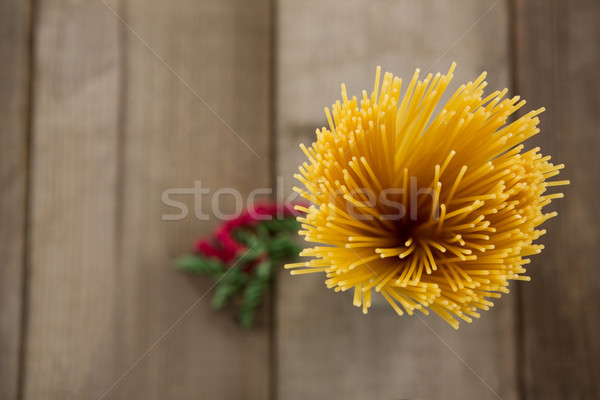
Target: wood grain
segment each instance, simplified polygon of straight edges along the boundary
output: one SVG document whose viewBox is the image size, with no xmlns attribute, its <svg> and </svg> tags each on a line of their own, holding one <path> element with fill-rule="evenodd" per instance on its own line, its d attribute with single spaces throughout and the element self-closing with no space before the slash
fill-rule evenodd
<svg viewBox="0 0 600 400">
<path fill-rule="evenodd" d="M 596 1 L 577 0 L 573 1 L 516 1 L 516 86 L 520 94 L 529 101 L 530 109 L 544 106 L 548 109 L 541 117 L 541 132 L 531 144 L 539 144 L 545 154 L 551 154 L 556 163 L 566 163 L 565 179 L 571 179 L 571 185 L 564 189 L 566 198 L 551 205 L 560 215 L 545 226 L 549 233 L 543 241 L 547 248 L 534 261 L 529 269 L 532 277 L 532 283 L 522 287 L 522 313 L 523 399 L 600 399 L 600 344 L 597 339 L 600 328 L 600 299 L 597 292 L 600 281 L 600 272 L 598 268 L 600 233 L 600 206 L 596 198 L 600 193 L 600 161 L 597 156 L 600 145 L 598 133 L 600 100 L 600 82 L 598 78 L 600 27 L 598 23 L 600 4 Z"/>
<path fill-rule="evenodd" d="M 45 398 L 49 399 L 98 397 L 106 384 L 105 380 L 114 369 L 114 314 L 119 310 L 115 298 L 119 267 L 116 255 L 116 201 L 119 98 L 119 77 L 118 24 L 99 1 L 90 3 L 57 0 L 36 3 L 35 67 L 33 128 L 31 149 L 32 163 L 31 179 L 30 266 L 29 282 L 30 304 L 26 336 L 25 376 L 23 392 L 25 399 Z"/>
<path fill-rule="evenodd" d="M 14 399 L 17 395 L 19 367 L 19 349 L 21 341 L 22 299 L 26 222 L 27 170 L 27 147 L 29 95 L 28 91 L 29 77 L 30 10 L 28 2 L 1 2 L 0 7 L 0 194 L 0 253 L 2 257 L 2 264 L 0 270 L 0 399 Z"/>
<path fill-rule="evenodd" d="M 398 317 L 387 304 L 379 303 L 365 316 L 353 306 L 350 295 L 333 293 L 325 288 L 322 276 L 305 275 L 292 277 L 285 271 L 281 276 L 277 299 L 278 397 L 283 399 L 324 398 L 497 399 L 513 399 L 517 397 L 513 299 L 510 295 L 499 301 L 495 308 L 471 325 L 464 324 L 458 333 L 436 317 Z M 338 99 L 340 83 L 346 82 L 349 93 L 358 94 L 364 88 L 371 90 L 376 64 L 403 77 L 410 77 L 417 66 L 424 72 L 446 71 L 453 59 L 459 62 L 453 89 L 474 78 L 483 70 L 488 70 L 490 88 L 503 88 L 509 84 L 508 10 L 506 1 L 413 2 L 353 0 L 344 2 L 282 1 L 279 6 L 278 21 L 277 127 L 279 146 L 278 173 L 284 177 L 288 192 L 293 184 L 291 177 L 303 158 L 297 143 L 314 141 L 314 130 L 326 124 L 323 108 Z"/>
<path fill-rule="evenodd" d="M 592 0 L 473 0 L 279 1 L 275 1 L 51 0 L 30 2 L 13 0 L 0 2 L 0 300 L 0 399 L 302 399 L 306 398 L 479 399 L 600 399 L 599 289 L 600 228 L 598 137 L 600 85 L 595 73 L 600 63 L 600 3 Z M 567 167 L 563 175 L 572 182 L 564 198 L 551 205 L 560 215 L 546 224 L 545 251 L 530 264 L 531 283 L 511 285 L 519 292 L 501 299 L 493 310 L 456 332 L 436 317 L 397 317 L 385 302 L 377 302 L 366 317 L 353 305 L 350 296 L 326 290 L 321 276 L 280 274 L 275 309 L 275 341 L 270 341 L 271 312 L 265 307 L 252 331 L 240 331 L 233 311 L 214 313 L 210 308 L 210 282 L 174 270 L 172 260 L 186 251 L 195 238 L 210 231 L 218 222 L 214 212 L 231 213 L 236 205 L 229 194 L 213 201 L 216 189 L 234 188 L 244 197 L 253 189 L 270 185 L 273 165 L 287 195 L 295 183 L 291 177 L 304 157 L 296 145 L 314 141 L 314 130 L 326 123 L 323 107 L 339 99 L 340 83 L 346 81 L 349 93 L 371 88 L 376 64 L 405 78 L 419 66 L 423 72 L 446 71 L 452 60 L 459 62 L 452 90 L 487 69 L 490 89 L 509 87 L 514 71 L 514 90 L 528 101 L 527 110 L 545 106 L 540 133 L 531 143 Z M 163 220 L 178 211 L 162 202 L 164 190 L 193 188 L 197 181 L 211 192 L 196 200 L 192 194 L 171 196 L 186 205 L 190 214 L 182 220 Z M 270 138 L 270 108 L 275 105 L 276 138 Z M 276 41 L 276 71 L 270 70 L 271 42 Z M 33 71 L 29 71 L 30 33 L 34 32 Z M 208 220 L 197 219 L 194 210 L 210 216 Z M 276 99 L 270 95 L 274 78 Z M 25 286 L 28 306 L 22 304 Z"/>
<path fill-rule="evenodd" d="M 122 354 L 119 373 L 128 367 L 198 299 L 203 299 L 169 334 L 114 390 L 108 398 L 179 399 L 264 399 L 269 397 L 269 359 L 268 316 L 266 307 L 253 329 L 246 331 L 238 326 L 234 312 L 215 312 L 209 307 L 211 282 L 174 270 L 172 260 L 187 251 L 198 236 L 207 234 L 219 222 L 212 207 L 215 192 L 222 188 L 235 188 L 245 198 L 250 190 L 269 185 L 270 26 L 268 1 L 186 1 L 178 2 L 138 0 L 127 2 L 125 20 L 152 49 L 147 48 L 130 30 L 126 36 L 125 120 L 124 124 L 122 218 L 122 268 L 119 295 L 118 326 L 122 333 L 118 352 Z M 173 196 L 189 206 L 189 217 L 178 221 L 164 221 L 161 216 L 177 211 L 161 203 L 162 192 L 171 188 L 193 188 L 196 180 L 212 192 L 202 196 L 199 206 L 211 221 L 199 221 L 194 214 L 194 198 L 190 196 Z M 215 199 L 224 214 L 236 211 L 230 195 Z"/>
<path fill-rule="evenodd" d="M 255 187 L 269 185 L 269 44 L 270 26 L 268 2 L 179 2 L 175 5 L 166 1 L 84 2 L 54 0 L 39 3 L 36 54 L 36 106 L 34 115 L 30 300 L 24 399 L 104 398 L 124 399 L 267 398 L 269 393 L 267 313 L 260 316 L 256 329 L 245 333 L 236 324 L 233 313 L 215 313 L 208 307 L 210 283 L 174 270 L 172 259 L 188 250 L 195 237 L 206 233 L 218 222 L 210 212 L 211 196 L 200 202 L 211 221 L 200 221 L 193 217 L 193 196 L 178 198 L 189 206 L 190 216 L 180 221 L 165 221 L 161 217 L 174 211 L 162 203 L 162 192 L 171 188 L 193 188 L 195 179 L 213 191 L 227 186 L 246 194 Z M 218 118 L 222 119 L 259 154 L 257 158 Z M 235 209 L 230 197 L 223 197 L 221 212 L 228 213 Z M 179 320 L 199 298 L 199 304 Z"/>
</svg>

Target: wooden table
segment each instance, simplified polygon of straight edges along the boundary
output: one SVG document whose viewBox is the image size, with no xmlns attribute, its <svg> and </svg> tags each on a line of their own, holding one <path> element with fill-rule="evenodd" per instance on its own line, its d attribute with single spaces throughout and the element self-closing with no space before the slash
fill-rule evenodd
<svg viewBox="0 0 600 400">
<path fill-rule="evenodd" d="M 600 2 L 593 0 L 345 0 L 326 1 L 308 0 L 180 0 L 4 0 L 0 5 L 0 255 L 0 399 L 600 399 L 600 202 L 594 197 L 600 193 L 600 94 Z M 214 313 L 208 305 L 210 282 L 175 271 L 171 260 L 188 250 L 193 239 L 212 230 L 218 220 L 202 221 L 192 215 L 176 222 L 162 218 L 173 210 L 161 201 L 165 189 L 194 187 L 196 180 L 214 193 L 220 187 L 235 188 L 245 195 L 256 188 L 279 184 L 285 194 L 292 192 L 292 174 L 303 157 L 296 144 L 312 142 L 315 130 L 325 123 L 323 108 L 338 99 L 340 82 L 346 82 L 351 93 L 371 88 L 376 64 L 405 78 L 418 66 L 425 72 L 445 72 L 453 60 L 459 63 L 453 88 L 487 70 L 491 89 L 506 87 L 528 100 L 527 110 L 545 106 L 540 133 L 531 143 L 567 166 L 565 177 L 572 180 L 565 199 L 555 203 L 560 216 L 547 224 L 546 250 L 529 265 L 532 282 L 512 284 L 512 292 L 476 322 L 455 331 L 435 317 L 396 317 L 388 306 L 377 305 L 364 317 L 346 296 L 328 291 L 318 276 L 291 277 L 284 270 L 254 329 L 243 331 L 235 324 L 233 312 Z M 235 208 L 231 197 L 222 196 L 219 204 L 226 213 Z M 177 198 L 193 209 L 194 198 L 183 195 Z M 199 205 L 209 211 L 212 196 L 205 196 Z"/>
</svg>

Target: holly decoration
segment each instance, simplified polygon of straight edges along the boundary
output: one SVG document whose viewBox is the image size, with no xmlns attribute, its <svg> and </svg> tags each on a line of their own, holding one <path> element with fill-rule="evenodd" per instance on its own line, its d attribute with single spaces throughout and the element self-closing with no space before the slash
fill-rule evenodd
<svg viewBox="0 0 600 400">
<path fill-rule="evenodd" d="M 299 225 L 294 216 L 299 213 L 289 206 L 266 203 L 255 206 L 238 217 L 225 222 L 216 229 L 211 237 L 202 239 L 195 243 L 193 253 L 183 256 L 176 260 L 176 264 L 179 269 L 211 277 L 216 282 L 211 304 L 214 309 L 221 309 L 228 305 L 233 299 L 241 297 L 241 304 L 239 310 L 239 322 L 244 327 L 250 327 L 253 323 L 256 312 L 279 267 L 291 259 L 297 257 L 300 250 L 294 239 L 299 229 Z"/>
</svg>

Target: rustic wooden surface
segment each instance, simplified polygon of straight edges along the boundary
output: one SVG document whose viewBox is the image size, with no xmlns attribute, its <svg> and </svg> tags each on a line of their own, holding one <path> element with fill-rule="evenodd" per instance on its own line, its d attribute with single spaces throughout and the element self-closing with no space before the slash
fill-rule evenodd
<svg viewBox="0 0 600 400">
<path fill-rule="evenodd" d="M 30 17 L 30 8 L 27 2 L 10 1 L 0 3 L 0 206 L 0 254 L 2 258 L 0 269 L 0 398 L 12 399 L 17 395 L 23 309 L 22 305 L 23 287 L 27 187 L 27 152 L 29 123 L 28 119 L 29 101 L 29 67 Z"/>
<path fill-rule="evenodd" d="M 211 212 L 211 197 L 205 195 L 201 210 L 211 217 L 211 222 L 199 221 L 192 215 L 181 221 L 161 221 L 161 215 L 174 212 L 160 202 L 162 191 L 171 188 L 192 188 L 196 179 L 213 192 L 222 187 L 235 188 L 245 196 L 255 187 L 269 187 L 269 125 L 270 83 L 269 79 L 270 41 L 269 3 L 265 0 L 250 3 L 243 0 L 224 2 L 220 0 L 179 2 L 176 8 L 172 2 L 139 0 L 127 2 L 124 14 L 127 22 L 152 49 L 145 46 L 129 30 L 125 37 L 124 115 L 123 128 L 122 220 L 121 265 L 124 278 L 121 283 L 121 328 L 128 339 L 119 344 L 124 355 L 119 372 L 126 368 L 210 288 L 205 279 L 192 280 L 189 276 L 173 269 L 172 260 L 189 250 L 193 238 L 209 232 L 217 223 Z M 241 331 L 230 314 L 214 313 L 210 308 L 208 295 L 115 389 L 109 398 L 178 399 L 205 398 L 236 398 L 265 399 L 269 393 L 269 343 L 267 314 L 250 332 Z M 225 202 L 222 212 L 233 212 L 233 205 Z M 178 198 L 188 204 L 192 214 L 193 198 Z"/>
<path fill-rule="evenodd" d="M 566 165 L 565 175 L 571 180 L 571 185 L 565 189 L 566 201 L 559 202 L 557 207 L 560 217 L 550 221 L 547 229 L 553 233 L 544 239 L 547 249 L 531 264 L 532 283 L 521 290 L 522 316 L 522 384 L 524 397 L 530 399 L 600 399 L 600 343 L 598 339 L 600 330 L 599 264 L 600 256 L 600 205 L 598 201 L 600 176 L 600 138 L 598 131 L 600 124 L 600 82 L 597 71 L 600 64 L 600 24 L 600 3 L 592 0 L 560 1 L 538 1 L 517 1 L 516 38 L 516 88 L 533 107 L 545 106 L 548 110 L 542 117 L 541 127 L 543 134 L 535 138 L 545 152 Z"/>
<path fill-rule="evenodd" d="M 6 1 L 0 5 L 0 239 L 0 399 L 310 399 L 314 398 L 467 399 L 591 399 L 600 397 L 600 346 L 595 338 L 600 327 L 598 254 L 600 209 L 594 197 L 599 191 L 598 129 L 600 8 L 593 0 L 523 0 L 331 1 L 263 0 L 257 1 L 75 0 Z M 452 89 L 487 69 L 491 88 L 511 87 L 529 101 L 529 108 L 547 106 L 537 143 L 556 160 L 567 164 L 566 174 L 572 182 L 565 200 L 556 202 L 560 217 L 548 223 L 547 249 L 531 265 L 532 282 L 515 286 L 518 293 L 505 297 L 479 321 L 455 331 L 434 317 L 398 318 L 381 302 L 364 317 L 345 295 L 328 292 L 319 276 L 279 274 L 275 308 L 264 307 L 252 331 L 240 331 L 231 312 L 215 313 L 209 308 L 210 282 L 173 270 L 172 259 L 186 251 L 196 237 L 211 230 L 218 221 L 195 219 L 193 195 L 173 196 L 187 205 L 190 215 L 179 221 L 161 219 L 175 210 L 161 203 L 162 192 L 174 188 L 193 188 L 195 180 L 211 190 L 230 186 L 245 195 L 257 187 L 267 187 L 282 175 L 285 194 L 296 183 L 290 178 L 302 156 L 296 143 L 311 143 L 315 129 L 326 123 L 322 108 L 339 98 L 339 84 L 345 80 L 351 93 L 371 87 L 376 64 L 406 78 L 418 66 L 425 72 L 445 72 L 453 59 L 458 65 Z M 222 212 L 233 211 L 231 198 L 223 197 Z M 210 213 L 211 195 L 202 199 L 202 211 Z"/>
<path fill-rule="evenodd" d="M 504 297 L 493 310 L 471 325 L 465 324 L 457 332 L 436 316 L 393 318 L 394 312 L 385 300 L 378 302 L 365 317 L 359 308 L 353 307 L 350 293 L 335 293 L 325 287 L 323 276 L 304 275 L 292 277 L 284 271 L 279 282 L 277 310 L 278 397 L 282 399 L 326 398 L 365 399 L 375 392 L 379 398 L 426 399 L 515 399 L 517 394 L 515 367 L 515 328 L 512 296 Z M 420 2 L 402 1 L 381 1 L 376 9 L 367 1 L 338 1 L 325 3 L 315 0 L 281 2 L 278 17 L 278 93 L 279 173 L 285 180 L 288 191 L 295 183 L 291 177 L 305 157 L 297 146 L 314 142 L 314 128 L 326 125 L 323 108 L 340 99 L 340 80 L 346 82 L 349 95 L 360 95 L 362 89 L 372 90 L 376 64 L 408 80 L 418 66 L 426 73 L 446 72 L 453 60 L 459 64 L 447 97 L 463 83 L 474 79 L 484 70 L 488 70 L 490 87 L 502 89 L 510 84 L 508 9 L 506 2 L 469 0 L 451 3 L 444 0 Z"/>
<path fill-rule="evenodd" d="M 269 185 L 269 5 L 265 0 L 250 7 L 243 2 L 186 2 L 174 7 L 169 2 L 75 2 L 57 0 L 40 3 L 36 14 L 35 81 L 31 222 L 30 302 L 26 337 L 24 398 L 129 398 L 152 399 L 177 398 L 266 398 L 269 390 L 268 345 L 268 320 L 247 334 L 239 330 L 230 315 L 212 313 L 205 298 L 121 380 L 124 373 L 208 290 L 208 282 L 188 277 L 173 268 L 172 259 L 189 249 L 193 237 L 207 232 L 217 222 L 201 223 L 194 218 L 192 196 L 179 198 L 190 207 L 190 216 L 182 221 L 163 221 L 160 216 L 174 212 L 160 202 L 163 191 L 170 188 L 193 188 L 196 179 L 210 188 L 233 187 L 245 194 L 252 188 Z M 209 104 L 254 150 L 248 150 L 203 102 Z"/>
<path fill-rule="evenodd" d="M 58 0 L 39 3 L 35 9 L 33 98 L 30 184 L 29 264 L 27 329 L 24 334 L 25 346 L 22 397 L 27 398 L 74 398 L 100 394 L 107 378 L 116 367 L 111 363 L 116 356 L 106 349 L 115 349 L 113 314 L 117 309 L 115 285 L 119 268 L 116 252 L 116 204 L 115 199 L 118 135 L 119 81 L 118 23 L 105 11 L 101 3 L 76 3 Z"/>
</svg>

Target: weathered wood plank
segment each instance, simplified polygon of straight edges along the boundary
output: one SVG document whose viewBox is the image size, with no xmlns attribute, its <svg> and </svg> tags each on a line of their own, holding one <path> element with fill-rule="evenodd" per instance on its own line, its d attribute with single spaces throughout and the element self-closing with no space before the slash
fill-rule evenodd
<svg viewBox="0 0 600 400">
<path fill-rule="evenodd" d="M 352 304 L 351 295 L 333 293 L 325 288 L 322 277 L 307 275 L 292 277 L 285 271 L 281 276 L 277 297 L 278 396 L 283 399 L 318 398 L 395 398 L 494 399 L 498 396 L 505 400 L 516 398 L 514 300 L 510 295 L 498 302 L 494 310 L 484 313 L 481 319 L 456 331 L 436 317 L 398 317 L 387 304 L 375 305 L 365 317 Z M 491 88 L 503 88 L 509 85 L 508 9 L 506 1 L 432 1 L 326 2 L 289 0 L 279 2 L 278 25 L 278 106 L 279 174 L 284 176 L 288 192 L 294 183 L 291 178 L 303 156 L 296 146 L 299 142 L 309 143 L 314 140 L 314 129 L 326 124 L 323 108 L 338 99 L 340 82 L 346 82 L 349 93 L 358 94 L 363 87 L 371 90 L 376 64 L 403 77 L 410 77 L 417 66 L 424 72 L 446 71 L 453 59 L 459 62 L 452 90 L 487 69 Z"/>
<path fill-rule="evenodd" d="M 530 268 L 532 283 L 522 288 L 522 309 L 523 399 L 600 399 L 600 344 L 597 339 L 600 328 L 600 299 L 597 292 L 600 281 L 600 272 L 597 267 L 600 256 L 600 207 L 598 202 L 600 174 L 600 161 L 597 156 L 600 146 L 600 139 L 598 135 L 600 99 L 600 83 L 597 72 L 600 61 L 598 46 L 600 39 L 600 2 L 588 0 L 566 1 L 518 1 L 516 9 L 516 88 L 533 108 L 544 106 L 548 109 L 541 117 L 541 133 L 533 142 L 540 145 L 544 154 L 551 154 L 556 162 L 566 164 L 565 179 L 571 179 L 571 185 L 563 190 L 567 197 L 552 206 L 560 215 L 547 223 L 548 234 L 543 241 L 547 248 L 533 262 Z"/>
<path fill-rule="evenodd" d="M 29 75 L 30 11 L 29 2 L 5 1 L 0 4 L 0 188 L 0 253 L 2 257 L 2 265 L 0 269 L 0 399 L 14 399 L 17 395 L 22 308 L 22 297 L 26 219 L 27 173 L 27 138 L 29 97 L 28 93 Z"/>
<path fill-rule="evenodd" d="M 111 332 L 116 311 L 115 292 L 119 271 L 116 255 L 116 204 L 119 86 L 118 24 L 100 2 L 76 2 L 57 0 L 36 3 L 34 111 L 33 116 L 31 190 L 29 312 L 26 336 L 24 399 L 88 398 L 100 395 L 113 368 L 115 335 Z"/>
<path fill-rule="evenodd" d="M 172 259 L 188 250 L 192 240 L 218 223 L 210 212 L 212 197 L 204 196 L 203 211 L 211 216 L 210 223 L 194 219 L 192 196 L 180 199 L 190 206 L 190 215 L 182 221 L 164 221 L 161 216 L 174 211 L 162 203 L 162 192 L 170 188 L 192 188 L 196 179 L 214 191 L 222 187 L 232 187 L 244 194 L 255 187 L 268 185 L 269 85 L 269 42 L 270 28 L 268 2 L 180 2 L 175 6 L 167 1 L 101 2 L 73 2 L 57 0 L 39 3 L 36 54 L 37 94 L 34 123 L 32 205 L 31 310 L 27 340 L 25 398 L 179 398 L 266 398 L 269 392 L 267 313 L 260 316 L 256 329 L 243 333 L 230 313 L 213 313 L 208 307 L 209 294 L 153 348 L 153 344 L 211 287 L 208 281 L 188 277 L 173 268 Z M 260 159 L 248 150 L 192 92 L 191 88 L 259 154 Z M 222 198 L 223 213 L 234 210 L 229 197 Z M 106 5 L 110 6 L 136 33 L 128 29 Z M 139 357 L 152 347 L 146 358 Z M 122 376 L 138 360 L 134 368 Z"/>
<path fill-rule="evenodd" d="M 195 238 L 210 231 L 218 222 L 212 207 L 215 191 L 221 188 L 237 189 L 244 199 L 251 189 L 269 186 L 269 107 L 270 101 L 269 54 L 270 26 L 269 1 L 247 2 L 243 0 L 226 2 L 220 0 L 171 2 L 162 0 L 137 0 L 127 2 L 122 16 L 139 37 L 128 30 L 125 34 L 125 83 L 122 200 L 120 228 L 122 235 L 117 324 L 123 338 L 118 342 L 119 366 L 111 375 L 115 379 L 158 339 L 195 302 L 207 293 L 212 283 L 174 270 L 172 260 L 187 251 Z M 234 312 L 215 312 L 210 309 L 210 292 L 113 390 L 107 398 L 180 399 L 263 399 L 269 397 L 268 338 L 268 316 L 265 312 L 252 330 L 246 332 L 237 325 Z M 202 196 L 201 209 L 195 209 L 193 196 L 172 196 L 188 205 L 189 217 L 178 221 L 161 220 L 163 215 L 177 213 L 175 209 L 162 203 L 162 192 L 172 188 L 193 188 L 196 180 L 212 192 Z M 235 208 L 230 195 L 216 200 L 223 213 L 232 213 Z M 210 222 L 196 219 L 194 210 L 210 216 Z"/>
</svg>

